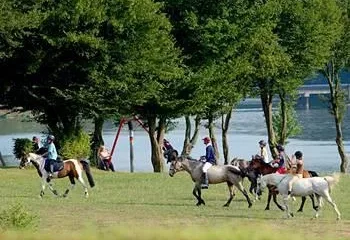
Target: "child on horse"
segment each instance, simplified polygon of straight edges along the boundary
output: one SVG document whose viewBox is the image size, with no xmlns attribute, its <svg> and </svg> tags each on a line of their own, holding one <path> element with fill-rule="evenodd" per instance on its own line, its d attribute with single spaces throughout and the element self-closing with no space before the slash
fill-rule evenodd
<svg viewBox="0 0 350 240">
<path fill-rule="evenodd" d="M 303 156 L 302 152 L 297 150 L 292 158 L 292 165 L 296 166 L 295 167 L 295 171 L 292 171 L 293 177 L 290 181 L 288 187 L 288 195 L 290 195 L 292 190 L 292 186 L 295 181 L 299 179 L 303 178 L 304 165 Z"/>
<path fill-rule="evenodd" d="M 49 174 L 49 178 L 52 178 L 54 171 L 54 163 L 57 159 L 58 155 L 57 156 L 57 151 L 54 142 L 55 138 L 53 135 L 49 135 L 47 138 L 47 152 L 42 155 L 43 157 L 47 157 L 47 160 L 50 167 L 49 168 L 50 170 Z"/>
<path fill-rule="evenodd" d="M 276 159 L 271 162 L 271 165 L 276 168 L 278 168 L 276 172 L 277 173 L 282 174 L 286 174 L 287 172 L 285 165 L 286 160 L 285 151 L 283 146 L 279 144 L 276 148 L 277 148 L 278 154 Z"/>
</svg>

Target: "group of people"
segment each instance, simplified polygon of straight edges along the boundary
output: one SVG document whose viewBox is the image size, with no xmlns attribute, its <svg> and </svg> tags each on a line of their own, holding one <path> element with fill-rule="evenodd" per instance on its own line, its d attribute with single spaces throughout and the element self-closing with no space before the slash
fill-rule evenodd
<svg viewBox="0 0 350 240">
<path fill-rule="evenodd" d="M 283 174 L 287 174 L 286 163 L 290 164 L 290 169 L 292 170 L 288 172 L 294 175 L 289 184 L 289 192 L 291 192 L 293 182 L 298 179 L 302 178 L 302 174 L 304 169 L 303 155 L 301 151 L 296 151 L 290 159 L 285 153 L 285 148 L 281 145 L 277 145 L 276 147 L 278 154 L 276 158 L 271 161 L 269 159 L 266 140 L 261 140 L 258 142 L 259 146 L 259 151 L 258 155 L 267 163 L 269 163 L 272 167 L 276 168 L 276 173 Z M 202 169 L 203 173 L 203 180 L 201 185 L 202 189 L 208 189 L 208 176 L 207 171 L 211 166 L 216 164 L 216 159 L 215 152 L 214 148 L 211 143 L 211 140 L 208 136 L 202 139 L 206 147 L 206 154 L 200 159 L 204 159 L 204 164 Z"/>
</svg>

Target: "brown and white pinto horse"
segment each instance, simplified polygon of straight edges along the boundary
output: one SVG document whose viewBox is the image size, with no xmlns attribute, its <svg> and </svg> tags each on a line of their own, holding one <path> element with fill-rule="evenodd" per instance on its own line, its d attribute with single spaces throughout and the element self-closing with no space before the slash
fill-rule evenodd
<svg viewBox="0 0 350 240">
<path fill-rule="evenodd" d="M 75 187 L 75 178 L 82 184 L 85 193 L 85 197 L 88 197 L 88 191 L 87 186 L 84 180 L 82 174 L 85 170 L 90 187 L 94 187 L 95 185 L 90 169 L 88 161 L 83 160 L 79 161 L 75 159 L 69 159 L 64 161 L 63 162 L 63 168 L 57 172 L 53 173 L 53 178 L 63 178 L 68 176 L 71 184 L 70 188 L 67 188 L 63 196 L 64 197 L 68 196 L 69 191 Z M 30 163 L 34 165 L 37 170 L 39 177 L 41 177 L 42 182 L 41 186 L 40 197 L 43 197 L 46 186 L 46 184 L 54 195 L 59 196 L 58 192 L 54 189 L 51 183 L 51 179 L 49 177 L 49 172 L 45 168 L 45 159 L 40 155 L 34 153 L 30 153 L 23 158 L 22 159 L 20 164 L 21 168 Z"/>
</svg>

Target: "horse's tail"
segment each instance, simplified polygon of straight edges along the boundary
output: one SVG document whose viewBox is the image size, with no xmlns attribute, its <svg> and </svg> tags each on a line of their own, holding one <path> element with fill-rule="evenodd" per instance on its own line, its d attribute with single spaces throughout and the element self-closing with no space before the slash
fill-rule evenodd
<svg viewBox="0 0 350 240">
<path fill-rule="evenodd" d="M 309 175 L 312 177 L 317 177 L 320 175 L 318 173 L 314 171 L 308 170 Z"/>
<path fill-rule="evenodd" d="M 325 176 L 324 178 L 327 182 L 331 193 L 331 191 L 332 187 L 336 185 L 339 182 L 340 178 L 340 174 L 338 173 L 333 173 L 333 175 L 331 176 Z"/>
<path fill-rule="evenodd" d="M 95 186 L 95 184 L 90 168 L 89 164 L 86 160 L 82 160 L 80 161 L 83 166 L 83 168 L 85 172 L 89 183 L 91 188 Z"/>
</svg>

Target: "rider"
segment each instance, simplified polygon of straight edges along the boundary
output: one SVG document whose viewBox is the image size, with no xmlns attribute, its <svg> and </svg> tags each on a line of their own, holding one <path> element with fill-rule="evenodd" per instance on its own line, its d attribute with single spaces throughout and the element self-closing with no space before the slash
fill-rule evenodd
<svg viewBox="0 0 350 240">
<path fill-rule="evenodd" d="M 278 144 L 276 147 L 278 154 L 275 160 L 272 161 L 271 164 L 273 167 L 278 168 L 276 172 L 276 173 L 285 174 L 287 172 L 285 166 L 285 152 L 284 147 L 282 145 Z"/>
<path fill-rule="evenodd" d="M 259 151 L 259 157 L 260 155 L 267 164 L 269 161 L 268 152 L 266 147 L 267 143 L 263 140 L 260 140 L 258 143 L 260 148 Z"/>
<path fill-rule="evenodd" d="M 44 157 L 47 156 L 47 160 L 45 161 L 48 161 L 50 168 L 49 178 L 52 178 L 52 174 L 54 173 L 54 163 L 57 159 L 57 153 L 56 148 L 54 142 L 55 138 L 53 135 L 49 135 L 47 138 L 47 152 L 43 154 Z"/>
<path fill-rule="evenodd" d="M 167 158 L 168 158 L 168 155 L 171 151 L 172 150 L 174 149 L 168 140 L 164 138 L 163 141 L 163 146 L 162 148 L 164 157 Z"/>
<path fill-rule="evenodd" d="M 303 178 L 304 163 L 303 159 L 303 155 L 301 151 L 296 151 L 293 157 L 291 158 L 293 159 L 295 158 L 296 171 L 294 175 L 293 173 L 293 177 L 289 182 L 288 195 L 290 195 L 292 190 L 292 186 L 295 181 L 299 179 Z"/>
<path fill-rule="evenodd" d="M 38 150 L 42 147 L 40 141 L 40 140 L 37 136 L 33 136 L 32 140 L 32 144 L 34 152 L 38 152 Z"/>
<path fill-rule="evenodd" d="M 203 140 L 205 145 L 206 145 L 206 149 L 205 162 L 202 169 L 203 171 L 203 181 L 201 187 L 203 189 L 207 189 L 209 184 L 207 172 L 208 170 L 211 166 L 216 164 L 216 158 L 214 149 L 211 143 L 209 142 L 211 141 L 209 137 L 206 137 L 201 140 Z"/>
</svg>

